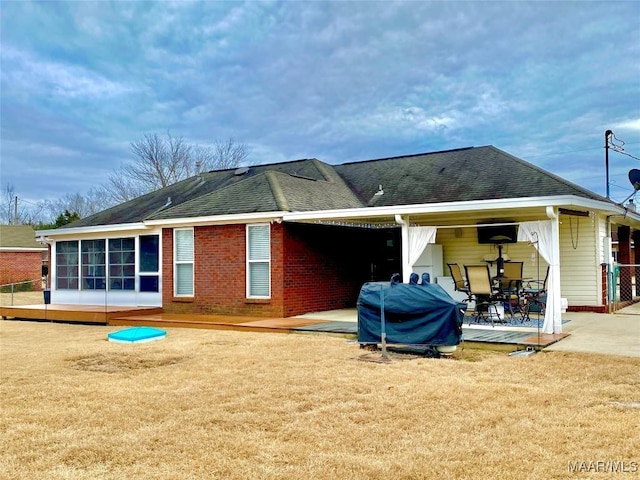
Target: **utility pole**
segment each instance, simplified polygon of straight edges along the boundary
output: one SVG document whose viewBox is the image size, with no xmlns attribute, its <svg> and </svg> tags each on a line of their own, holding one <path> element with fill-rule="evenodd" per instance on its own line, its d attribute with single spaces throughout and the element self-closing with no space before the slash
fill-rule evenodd
<svg viewBox="0 0 640 480">
<path fill-rule="evenodd" d="M 16 194 L 15 198 L 14 207 L 14 215 L 13 224 L 16 225 L 18 224 L 18 197 Z"/>
<path fill-rule="evenodd" d="M 610 200 L 610 193 L 609 170 L 609 138 L 613 134 L 612 130 L 605 130 L 605 156 L 606 178 L 606 198 Z"/>
</svg>

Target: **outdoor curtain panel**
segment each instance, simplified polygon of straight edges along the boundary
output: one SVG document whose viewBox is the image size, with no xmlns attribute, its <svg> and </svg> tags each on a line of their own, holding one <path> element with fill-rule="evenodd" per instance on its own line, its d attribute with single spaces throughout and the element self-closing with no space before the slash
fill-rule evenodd
<svg viewBox="0 0 640 480">
<path fill-rule="evenodd" d="M 561 332 L 562 326 L 559 284 L 559 259 L 554 257 L 552 226 L 552 220 L 545 221 L 521 222 L 518 232 L 518 242 L 529 242 L 533 244 L 540 254 L 550 266 L 549 275 L 546 286 L 547 296 L 543 329 L 543 333 L 550 333 Z"/>
</svg>

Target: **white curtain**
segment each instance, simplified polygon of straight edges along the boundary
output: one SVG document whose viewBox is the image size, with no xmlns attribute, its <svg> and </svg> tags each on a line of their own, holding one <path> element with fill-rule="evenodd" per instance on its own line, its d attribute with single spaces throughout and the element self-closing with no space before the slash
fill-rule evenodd
<svg viewBox="0 0 640 480">
<path fill-rule="evenodd" d="M 554 244 L 558 240 L 553 238 L 553 220 L 542 221 L 521 222 L 518 232 L 518 242 L 531 242 L 549 265 L 550 268 L 546 286 L 547 294 L 545 313 L 543 328 L 543 333 L 562 333 L 559 267 L 559 258 L 556 258 Z"/>
<path fill-rule="evenodd" d="M 408 264 L 410 268 L 412 267 L 419 258 L 428 244 L 435 243 L 437 228 L 435 227 L 421 226 L 419 227 L 409 227 L 409 241 Z"/>
</svg>

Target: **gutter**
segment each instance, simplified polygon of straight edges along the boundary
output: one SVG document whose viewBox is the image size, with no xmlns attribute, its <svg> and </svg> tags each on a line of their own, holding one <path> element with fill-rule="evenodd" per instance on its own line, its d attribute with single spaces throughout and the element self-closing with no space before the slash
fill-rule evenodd
<svg viewBox="0 0 640 480">
<path fill-rule="evenodd" d="M 522 198 L 456 202 L 432 203 L 412 205 L 404 205 L 343 209 L 303 212 L 284 212 L 283 221 L 300 221 L 334 219 L 344 219 L 364 217 L 394 217 L 399 214 L 403 216 L 419 214 L 469 212 L 477 212 L 542 207 L 575 207 L 590 210 L 609 212 L 613 214 L 622 214 L 626 213 L 626 208 L 607 202 L 588 199 L 571 195 L 550 197 L 526 197 Z"/>
</svg>

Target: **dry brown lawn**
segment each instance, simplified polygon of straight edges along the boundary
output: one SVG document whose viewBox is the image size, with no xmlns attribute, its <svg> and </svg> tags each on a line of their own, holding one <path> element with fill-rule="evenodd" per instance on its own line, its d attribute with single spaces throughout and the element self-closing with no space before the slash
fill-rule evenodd
<svg viewBox="0 0 640 480">
<path fill-rule="evenodd" d="M 358 360 L 367 353 L 343 338 L 320 335 L 292 335 L 170 328 L 166 339 L 146 344 L 108 343 L 106 335 L 118 328 L 15 321 L 0 321 L 0 476 L 4 479 L 368 479 L 510 479 L 621 478 L 620 473 L 603 473 L 612 466 L 628 471 L 622 478 L 632 477 L 640 459 L 639 409 L 640 395 L 640 359 L 552 352 L 521 358 L 508 357 L 507 353 L 465 349 L 453 359 L 397 358 L 388 365 Z M 599 472 L 569 472 L 570 468 L 599 468 Z"/>
</svg>

